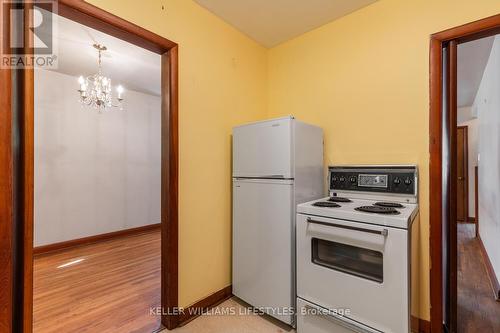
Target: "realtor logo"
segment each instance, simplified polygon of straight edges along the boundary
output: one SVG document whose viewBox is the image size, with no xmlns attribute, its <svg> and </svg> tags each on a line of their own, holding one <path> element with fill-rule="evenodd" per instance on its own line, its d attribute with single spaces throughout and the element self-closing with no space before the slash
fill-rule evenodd
<svg viewBox="0 0 500 333">
<path fill-rule="evenodd" d="M 8 31 L 9 43 L 2 43 L 1 58 L 0 68 L 30 68 L 37 67 L 55 69 L 57 68 L 57 40 L 55 37 L 57 34 L 57 1 L 46 0 L 28 1 L 18 1 L 0 0 L 2 3 L 2 22 L 10 22 L 10 25 L 2 24 L 2 29 L 10 26 L 10 31 Z M 2 30 L 2 36 L 6 35 Z"/>
</svg>

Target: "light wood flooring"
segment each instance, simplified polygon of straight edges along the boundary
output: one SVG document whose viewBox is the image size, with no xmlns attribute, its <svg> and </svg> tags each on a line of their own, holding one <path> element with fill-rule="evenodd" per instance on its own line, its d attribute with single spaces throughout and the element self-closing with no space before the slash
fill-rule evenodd
<svg viewBox="0 0 500 333">
<path fill-rule="evenodd" d="M 478 239 L 475 238 L 475 228 L 474 224 L 470 224 L 458 223 L 458 310 L 457 314 L 458 320 L 458 333 L 496 333 L 500 332 L 500 302 L 495 301 L 493 292 L 488 279 L 487 273 L 480 250 Z"/>
<path fill-rule="evenodd" d="M 97 332 L 101 333 L 114 332 L 151 332 L 159 327 L 160 318 L 149 314 L 150 307 L 160 305 L 160 233 L 158 229 L 141 234 L 133 235 L 44 255 L 36 257 L 34 261 L 34 333 Z"/>
</svg>

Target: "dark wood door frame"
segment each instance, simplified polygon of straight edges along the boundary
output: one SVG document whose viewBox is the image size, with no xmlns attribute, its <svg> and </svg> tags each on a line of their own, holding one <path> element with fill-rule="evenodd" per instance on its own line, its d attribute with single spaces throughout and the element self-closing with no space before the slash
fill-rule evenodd
<svg viewBox="0 0 500 333">
<path fill-rule="evenodd" d="M 34 74 L 32 69 L 16 70 L 0 69 L 0 262 L 0 332 L 23 332 L 28 333 L 32 331 L 33 235 L 34 133 Z M 161 82 L 162 86 L 161 105 L 161 301 L 162 310 L 161 323 L 168 329 L 178 327 L 180 316 L 175 313 L 178 306 L 178 128 L 178 45 L 171 41 L 81 0 L 58 0 L 57 5 L 57 14 L 154 52 L 161 55 Z M 2 45 L 9 46 L 11 23 L 4 11 L 6 7 L 1 5 Z M 32 19 L 29 11 L 25 11 L 24 26 L 19 27 L 27 37 L 29 32 L 28 22 Z M 45 6 L 35 0 L 35 5 Z"/>
<path fill-rule="evenodd" d="M 461 126 L 457 126 L 457 130 L 461 129 L 464 130 L 464 148 L 465 152 L 464 157 L 466 179 L 465 186 L 465 220 L 462 222 L 472 222 L 469 218 L 469 184 L 470 179 L 469 170 L 469 163 L 468 159 L 469 155 L 468 136 L 468 127 L 467 125 L 463 125 Z"/>
<path fill-rule="evenodd" d="M 12 332 L 13 328 L 14 308 L 13 304 L 14 286 L 14 274 L 15 270 L 14 265 L 15 258 L 13 221 L 13 205 L 11 204 L 13 200 L 13 177 L 9 177 L 13 174 L 12 119 L 12 99 L 11 94 L 12 88 L 11 84 L 12 76 L 12 70 L 1 68 L 0 71 L 0 332 Z M 7 8 L 3 3 L 0 7 L 0 16 L 2 27 L 2 37 L 0 40 L 3 49 L 9 48 L 9 39 L 3 38 L 7 35 L 10 36 L 10 19 L 6 12 Z"/>
<path fill-rule="evenodd" d="M 453 160 L 456 156 L 456 150 L 451 149 L 456 138 L 452 131 L 457 125 L 449 127 L 445 120 L 456 120 L 456 107 L 449 106 L 444 110 L 443 103 L 443 96 L 449 96 L 448 92 L 456 95 L 456 87 L 451 87 L 449 78 L 443 76 L 443 49 L 452 43 L 458 44 L 493 35 L 500 33 L 500 14 L 431 35 L 430 42 L 430 97 L 429 138 L 430 164 L 429 168 L 430 218 L 430 292 L 431 314 L 431 333 L 441 333 L 443 329 L 443 264 L 450 264 L 443 261 L 443 227 L 445 223 L 449 225 L 454 224 L 443 220 L 443 213 L 447 210 L 451 213 L 451 209 L 456 201 L 456 188 L 443 183 L 453 170 Z M 443 192 L 444 187 L 448 187 L 447 191 Z"/>
<path fill-rule="evenodd" d="M 474 198 L 475 212 L 474 223 L 476 224 L 475 229 L 475 237 L 478 237 L 479 233 L 479 176 L 478 167 L 477 164 L 474 168 L 475 189 Z"/>
</svg>

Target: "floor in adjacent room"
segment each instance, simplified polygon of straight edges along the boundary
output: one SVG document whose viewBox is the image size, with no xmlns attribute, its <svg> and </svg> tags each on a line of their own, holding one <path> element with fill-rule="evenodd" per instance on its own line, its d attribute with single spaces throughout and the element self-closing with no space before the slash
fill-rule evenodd
<svg viewBox="0 0 500 333">
<path fill-rule="evenodd" d="M 458 333 L 491 333 L 500 332 L 500 302 L 495 301 L 494 295 L 488 279 L 486 268 L 480 251 L 479 242 L 475 235 L 475 224 L 458 223 L 458 311 L 457 315 L 458 319 Z"/>
<path fill-rule="evenodd" d="M 128 236 L 38 256 L 34 261 L 34 333 L 65 332 L 98 332 L 102 333 L 113 332 L 151 332 L 159 327 L 159 317 L 150 315 L 149 308 L 160 304 L 160 230 L 146 232 L 146 233 Z"/>
</svg>

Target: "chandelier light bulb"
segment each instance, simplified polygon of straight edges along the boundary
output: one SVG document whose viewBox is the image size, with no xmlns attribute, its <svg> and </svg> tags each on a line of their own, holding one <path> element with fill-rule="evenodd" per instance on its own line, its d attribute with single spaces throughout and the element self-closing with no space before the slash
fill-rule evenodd
<svg viewBox="0 0 500 333">
<path fill-rule="evenodd" d="M 124 91 L 124 90 L 123 86 L 119 85 L 116 89 L 118 94 L 117 98 L 119 99 L 117 100 L 121 100 L 122 98 L 122 94 Z"/>
<path fill-rule="evenodd" d="M 84 80 L 83 76 L 80 76 L 78 80 L 78 81 L 80 85 L 80 89 L 77 91 L 81 92 L 79 93 L 84 96 L 85 95 L 86 87 L 87 89 L 85 79 Z"/>
</svg>

